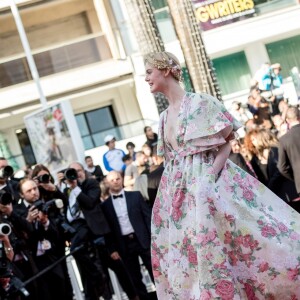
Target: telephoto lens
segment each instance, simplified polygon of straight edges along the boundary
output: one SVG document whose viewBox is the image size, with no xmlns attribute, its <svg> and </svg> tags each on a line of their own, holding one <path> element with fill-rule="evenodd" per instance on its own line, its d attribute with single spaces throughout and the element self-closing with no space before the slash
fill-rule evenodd
<svg viewBox="0 0 300 300">
<path fill-rule="evenodd" d="M 71 180 L 77 180 L 78 177 L 77 172 L 74 168 L 69 168 L 67 169 L 66 169 L 64 173 L 65 179 L 73 181 Z"/>
<path fill-rule="evenodd" d="M 0 192 L 0 204 L 4 205 L 8 205 L 8 204 L 12 203 L 13 199 L 12 195 L 9 193 L 2 190 Z"/>
<path fill-rule="evenodd" d="M 13 175 L 14 171 L 12 167 L 10 166 L 5 166 L 4 168 L 0 169 L 0 178 L 9 178 Z"/>
<path fill-rule="evenodd" d="M 44 174 L 39 176 L 38 175 L 37 179 L 39 183 L 46 183 L 46 184 L 50 182 L 50 175 L 48 174 Z"/>
<path fill-rule="evenodd" d="M 5 223 L 1 223 L 0 226 L 0 235 L 9 235 L 11 232 L 11 227 L 10 225 Z"/>
</svg>

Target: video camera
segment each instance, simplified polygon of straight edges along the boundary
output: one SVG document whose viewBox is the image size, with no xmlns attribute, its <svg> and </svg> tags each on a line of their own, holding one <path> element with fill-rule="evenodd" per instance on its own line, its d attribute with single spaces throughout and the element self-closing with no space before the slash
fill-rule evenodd
<svg viewBox="0 0 300 300">
<path fill-rule="evenodd" d="M 78 179 L 78 175 L 76 170 L 73 168 L 69 168 L 65 169 L 59 172 L 59 173 L 63 173 L 64 175 L 64 179 L 63 177 L 62 181 L 69 180 L 71 181 L 76 180 Z"/>
<path fill-rule="evenodd" d="M 11 194 L 3 190 L 0 190 L 0 204 L 5 205 L 7 205 L 13 202 L 13 198 Z"/>
<path fill-rule="evenodd" d="M 5 166 L 4 168 L 0 169 L 0 178 L 8 178 L 12 177 L 12 176 L 14 172 L 13 168 L 10 166 Z"/>
</svg>

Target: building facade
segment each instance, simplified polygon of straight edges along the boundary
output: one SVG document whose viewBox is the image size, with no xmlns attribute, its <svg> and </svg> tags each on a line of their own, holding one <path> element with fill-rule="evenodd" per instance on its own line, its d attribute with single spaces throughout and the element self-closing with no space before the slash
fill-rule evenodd
<svg viewBox="0 0 300 300">
<path fill-rule="evenodd" d="M 194 5 L 196 16 L 202 29 L 202 36 L 206 49 L 215 69 L 225 104 L 229 105 L 232 100 L 246 100 L 249 89 L 251 79 L 264 62 L 280 63 L 288 97 L 293 104 L 297 101 L 290 75 L 292 67 L 300 67 L 300 57 L 298 53 L 300 38 L 300 25 L 298 21 L 300 16 L 300 7 L 299 0 L 231 0 L 191 0 Z M 168 10 L 167 0 L 153 0 L 157 22 L 166 47 L 169 51 L 178 48 L 176 34 L 172 25 L 172 18 Z"/>
<path fill-rule="evenodd" d="M 158 115 L 155 103 L 152 96 L 144 97 L 143 101 L 139 101 L 136 91 L 133 65 L 130 58 L 125 55 L 115 15 L 109 1 L 101 0 L 43 0 L 39 1 L 28 1 L 19 6 L 19 11 L 39 75 L 42 88 L 49 105 L 62 100 L 70 100 L 86 151 L 104 145 L 104 137 L 108 134 L 114 134 L 119 141 L 143 134 L 143 127 L 157 121 Z M 0 19 L 0 96 L 2 100 L 0 106 L 1 155 L 14 158 L 14 164 L 22 167 L 25 163 L 34 165 L 35 161 L 23 120 L 24 116 L 41 107 L 38 91 L 32 78 L 16 25 L 11 10 L 7 7 L 1 10 Z M 134 52 L 134 39 L 130 44 L 132 48 L 130 53 Z M 122 11 L 120 7 L 115 5 L 114 10 Z M 129 34 L 123 27 L 123 33 Z"/>
</svg>

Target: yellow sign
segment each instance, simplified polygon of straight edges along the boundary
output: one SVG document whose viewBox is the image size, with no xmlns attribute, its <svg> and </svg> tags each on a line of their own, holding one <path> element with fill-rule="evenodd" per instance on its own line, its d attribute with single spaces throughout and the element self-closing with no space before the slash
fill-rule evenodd
<svg viewBox="0 0 300 300">
<path fill-rule="evenodd" d="M 242 17 L 255 13 L 254 5 L 255 7 L 253 0 L 218 0 L 220 1 L 212 0 L 200 1 L 195 0 L 197 1 L 193 1 L 195 6 L 195 12 L 197 20 L 202 23 L 210 23 L 209 29 L 223 24 L 218 24 L 219 23 L 225 22 L 225 24 L 230 23 L 233 21 L 237 21 Z M 212 26 L 217 23 L 218 25 Z M 236 18 L 237 20 L 232 20 Z"/>
</svg>

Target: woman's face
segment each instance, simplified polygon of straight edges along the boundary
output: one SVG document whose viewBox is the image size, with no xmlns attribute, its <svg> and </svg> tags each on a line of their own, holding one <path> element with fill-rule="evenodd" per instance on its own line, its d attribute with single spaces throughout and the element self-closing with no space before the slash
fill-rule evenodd
<svg viewBox="0 0 300 300">
<path fill-rule="evenodd" d="M 146 64 L 146 74 L 145 81 L 149 84 L 151 93 L 153 93 L 162 92 L 163 88 L 163 82 L 165 78 L 163 74 L 163 71 L 156 68 L 148 64 Z"/>
<path fill-rule="evenodd" d="M 240 153 L 240 146 L 238 141 L 234 140 L 232 142 L 231 140 L 231 144 L 232 152 L 235 153 Z"/>
<path fill-rule="evenodd" d="M 250 139 L 253 145 L 253 146 L 257 148 L 258 146 L 258 141 L 256 136 L 255 135 L 251 135 Z"/>
</svg>

